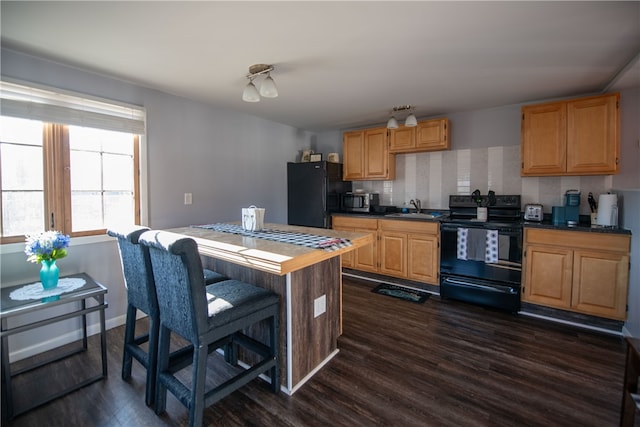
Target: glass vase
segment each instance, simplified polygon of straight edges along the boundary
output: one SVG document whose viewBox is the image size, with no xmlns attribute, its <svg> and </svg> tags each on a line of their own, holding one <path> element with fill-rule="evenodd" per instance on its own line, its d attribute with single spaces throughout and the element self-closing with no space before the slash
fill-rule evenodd
<svg viewBox="0 0 640 427">
<path fill-rule="evenodd" d="M 56 260 L 42 260 L 41 263 L 40 276 L 40 280 L 44 289 L 46 290 L 55 288 L 58 284 L 59 276 L 59 270 L 56 264 Z"/>
</svg>

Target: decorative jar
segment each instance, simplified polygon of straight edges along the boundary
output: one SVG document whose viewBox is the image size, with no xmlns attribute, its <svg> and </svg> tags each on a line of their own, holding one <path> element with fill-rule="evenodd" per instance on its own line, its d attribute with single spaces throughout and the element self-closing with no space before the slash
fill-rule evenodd
<svg viewBox="0 0 640 427">
<path fill-rule="evenodd" d="M 55 288 L 58 284 L 59 278 L 59 269 L 56 264 L 56 260 L 42 260 L 41 263 L 40 276 L 40 280 L 44 289 L 46 290 Z"/>
</svg>

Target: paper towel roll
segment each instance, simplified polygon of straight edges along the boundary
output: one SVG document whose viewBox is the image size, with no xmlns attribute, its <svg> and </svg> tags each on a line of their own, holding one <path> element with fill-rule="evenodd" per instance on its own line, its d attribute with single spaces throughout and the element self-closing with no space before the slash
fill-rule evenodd
<svg viewBox="0 0 640 427">
<path fill-rule="evenodd" d="M 597 219 L 596 224 L 604 226 L 616 226 L 618 213 L 617 208 L 617 194 L 601 194 L 598 200 L 598 204 Z"/>
</svg>

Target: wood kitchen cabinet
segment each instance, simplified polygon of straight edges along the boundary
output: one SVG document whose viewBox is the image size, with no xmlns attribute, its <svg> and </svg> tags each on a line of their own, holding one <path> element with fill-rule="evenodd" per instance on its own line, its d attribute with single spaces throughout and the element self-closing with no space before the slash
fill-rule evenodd
<svg viewBox="0 0 640 427">
<path fill-rule="evenodd" d="M 381 274 L 405 278 L 407 275 L 407 233 L 402 233 L 382 230 L 379 235 L 380 243 L 380 263 L 379 270 Z"/>
<path fill-rule="evenodd" d="M 417 126 L 411 127 L 407 127 L 403 125 L 399 125 L 398 129 L 393 129 L 389 130 L 389 148 L 390 152 L 398 153 L 415 151 L 416 131 Z"/>
<path fill-rule="evenodd" d="M 380 243 L 379 254 L 380 261 L 379 272 L 383 274 L 437 285 L 439 269 L 439 226 L 438 222 L 390 220 L 379 220 L 379 239 Z"/>
<path fill-rule="evenodd" d="M 408 239 L 407 248 L 408 252 L 407 257 L 407 278 L 418 281 L 439 285 L 439 238 L 436 231 L 428 234 L 409 234 Z"/>
<path fill-rule="evenodd" d="M 406 127 L 402 125 L 397 129 L 390 130 L 390 141 L 389 150 L 393 153 L 410 153 L 415 152 L 438 151 L 450 149 L 450 133 L 449 122 L 447 118 L 420 121 L 415 127 Z"/>
<path fill-rule="evenodd" d="M 437 285 L 439 284 L 439 223 L 426 221 L 380 219 L 358 217 L 346 215 L 333 215 L 333 228 L 337 230 L 363 232 L 371 232 L 375 234 L 374 244 L 357 250 L 342 256 L 342 266 L 348 268 L 370 272 Z"/>
<path fill-rule="evenodd" d="M 523 301 L 608 318 L 620 320 L 626 319 L 630 240 L 630 235 L 621 234 L 598 233 L 525 228 L 524 253 Z"/>
<path fill-rule="evenodd" d="M 449 121 L 446 117 L 439 119 L 433 119 L 419 122 L 416 128 L 416 149 L 419 151 L 437 151 L 450 149 L 450 130 Z"/>
<path fill-rule="evenodd" d="M 359 179 L 364 176 L 364 131 L 353 131 L 343 133 L 343 180 L 350 180 Z"/>
<path fill-rule="evenodd" d="M 332 221 L 333 225 L 332 228 L 336 230 L 355 232 L 372 233 L 374 236 L 373 243 L 342 255 L 342 266 L 365 271 L 377 272 L 378 268 L 378 261 L 377 254 L 378 250 L 377 237 L 377 233 L 378 223 L 377 219 L 364 218 L 360 217 L 338 216 L 333 216 Z"/>
<path fill-rule="evenodd" d="M 619 139 L 619 93 L 527 106 L 522 106 L 521 143 L 521 176 L 599 175 L 618 173 L 619 155 L 620 148 Z"/>
<path fill-rule="evenodd" d="M 384 127 L 345 132 L 343 135 L 343 178 L 346 180 L 390 180 L 395 178 L 395 156 L 389 152 L 389 147 L 388 130 Z"/>
</svg>

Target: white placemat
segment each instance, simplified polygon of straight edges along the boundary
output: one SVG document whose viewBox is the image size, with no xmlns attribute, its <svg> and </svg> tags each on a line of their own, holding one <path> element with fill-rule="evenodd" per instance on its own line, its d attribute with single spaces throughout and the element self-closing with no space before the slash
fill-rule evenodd
<svg viewBox="0 0 640 427">
<path fill-rule="evenodd" d="M 42 282 L 37 282 L 30 284 L 24 286 L 11 292 L 9 296 L 12 300 L 21 300 L 40 299 L 59 295 L 73 291 L 85 285 L 86 281 L 81 278 L 63 278 L 59 280 L 58 284 L 55 288 L 46 290 L 42 286 Z"/>
</svg>

